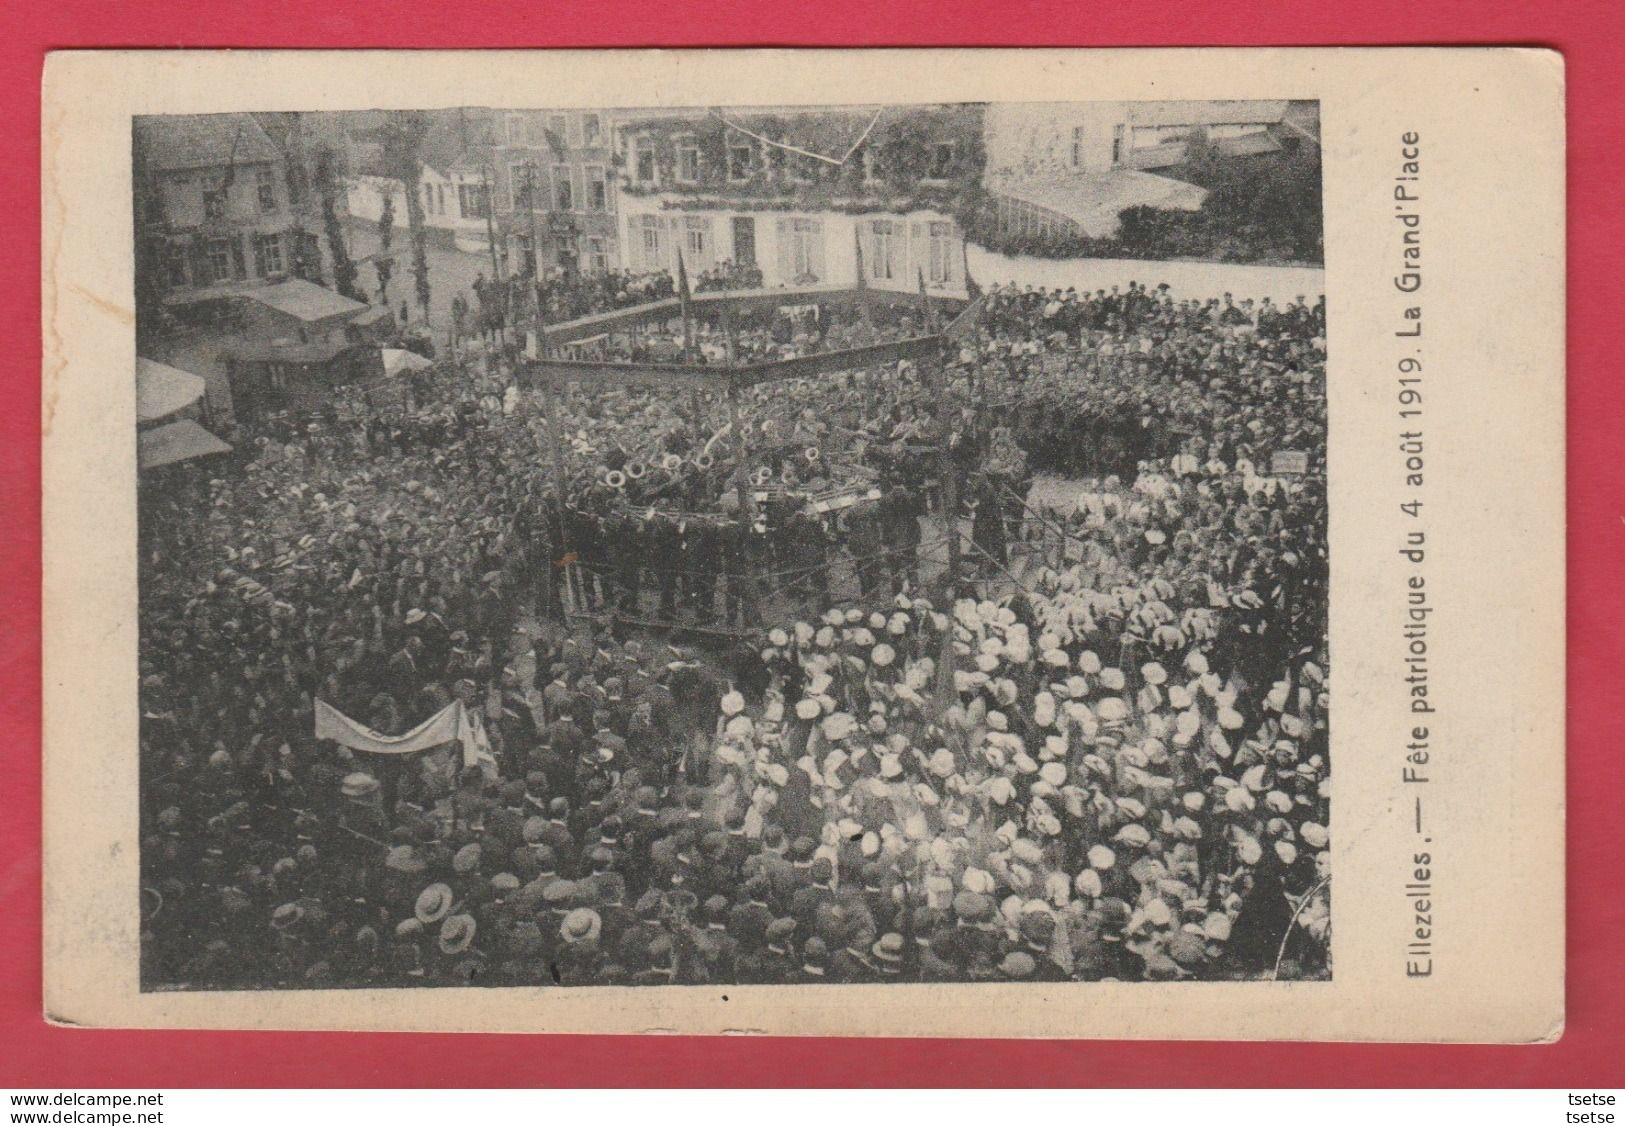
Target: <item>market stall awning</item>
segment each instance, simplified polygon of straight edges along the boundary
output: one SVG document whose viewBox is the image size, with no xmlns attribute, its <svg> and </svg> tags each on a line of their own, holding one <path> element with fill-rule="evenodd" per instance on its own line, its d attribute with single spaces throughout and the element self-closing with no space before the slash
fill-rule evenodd
<svg viewBox="0 0 1625 1126">
<path fill-rule="evenodd" d="M 303 279 L 292 278 L 281 282 L 258 287 L 245 292 L 243 296 L 304 322 L 312 323 L 340 316 L 349 317 L 366 311 L 369 306 Z"/>
<path fill-rule="evenodd" d="M 138 422 L 144 423 L 158 420 L 174 414 L 191 406 L 205 396 L 206 382 L 202 377 L 153 360 L 138 357 L 136 366 L 137 410 Z"/>
<path fill-rule="evenodd" d="M 1198 210 L 1208 193 L 1196 185 L 1138 170 L 1119 168 L 1103 172 L 1060 175 L 1019 180 L 998 185 L 996 194 L 1049 211 L 1059 220 L 1074 222 L 1085 235 L 1105 238 L 1116 232 L 1121 211 L 1132 206 L 1146 206 L 1163 210 Z M 1151 150 L 1140 150 L 1135 158 L 1138 163 Z"/>
<path fill-rule="evenodd" d="M 139 433 L 139 467 L 144 470 L 216 454 L 229 453 L 232 447 L 192 420 L 183 419 Z"/>
<path fill-rule="evenodd" d="M 422 370 L 432 366 L 432 361 L 414 352 L 404 349 L 385 348 L 380 350 L 384 374 L 391 377 L 401 373 Z"/>
</svg>

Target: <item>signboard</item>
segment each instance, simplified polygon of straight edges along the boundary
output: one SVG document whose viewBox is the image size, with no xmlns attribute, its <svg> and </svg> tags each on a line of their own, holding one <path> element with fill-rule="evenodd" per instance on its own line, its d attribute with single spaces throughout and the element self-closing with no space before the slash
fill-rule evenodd
<svg viewBox="0 0 1625 1126">
<path fill-rule="evenodd" d="M 1271 459 L 1270 470 L 1271 476 L 1302 475 L 1308 472 L 1308 452 L 1299 450 L 1281 450 L 1274 453 Z"/>
</svg>

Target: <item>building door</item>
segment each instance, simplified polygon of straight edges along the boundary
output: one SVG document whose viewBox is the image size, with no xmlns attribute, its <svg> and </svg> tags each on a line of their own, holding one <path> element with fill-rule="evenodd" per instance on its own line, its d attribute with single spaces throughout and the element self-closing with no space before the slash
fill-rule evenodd
<svg viewBox="0 0 1625 1126">
<path fill-rule="evenodd" d="M 757 263 L 756 255 L 755 218 L 751 216 L 737 216 L 732 219 L 733 229 L 733 260 L 736 266 L 754 268 Z"/>
</svg>

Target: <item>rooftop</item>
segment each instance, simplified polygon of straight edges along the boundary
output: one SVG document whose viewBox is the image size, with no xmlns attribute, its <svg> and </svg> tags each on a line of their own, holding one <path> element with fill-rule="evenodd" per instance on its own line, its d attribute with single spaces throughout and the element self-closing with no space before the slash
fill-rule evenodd
<svg viewBox="0 0 1625 1126">
<path fill-rule="evenodd" d="M 135 133 L 142 161 L 150 171 L 173 171 L 279 161 L 283 155 L 253 116 L 246 113 L 144 116 L 135 118 Z"/>
</svg>

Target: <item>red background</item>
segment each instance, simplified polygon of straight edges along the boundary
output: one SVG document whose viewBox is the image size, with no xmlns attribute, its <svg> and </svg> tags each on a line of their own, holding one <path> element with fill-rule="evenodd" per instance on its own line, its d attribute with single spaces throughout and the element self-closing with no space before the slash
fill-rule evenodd
<svg viewBox="0 0 1625 1126">
<path fill-rule="evenodd" d="M 1625 394 L 1614 366 L 1622 293 L 1617 255 L 1625 240 L 1621 198 L 1625 6 L 1610 0 L 1323 3 L 1171 4 L 1109 0 L 822 0 L 778 9 L 763 0 L 663 0 L 657 5 L 413 0 L 362 6 L 340 0 L 175 4 L 56 0 L 8 6 L 0 69 L 6 143 L 0 165 L 1 338 L 0 503 L 11 531 L 0 539 L 0 779 L 0 1086 L 649 1085 L 1052 1085 L 1625 1086 L 1625 974 L 1619 963 L 1625 900 L 1620 894 L 1621 686 L 1625 589 L 1612 566 L 1625 541 L 1619 448 Z M 1568 1014 L 1566 1035 L 1555 1046 L 1455 1047 L 1058 1042 L 785 1040 L 87 1031 L 48 1027 L 41 1019 L 39 732 L 39 83 L 46 50 L 77 47 L 450 47 L 764 45 L 1313 45 L 1386 43 L 1545 44 L 1566 54 L 1569 98 L 1570 475 Z"/>
</svg>

